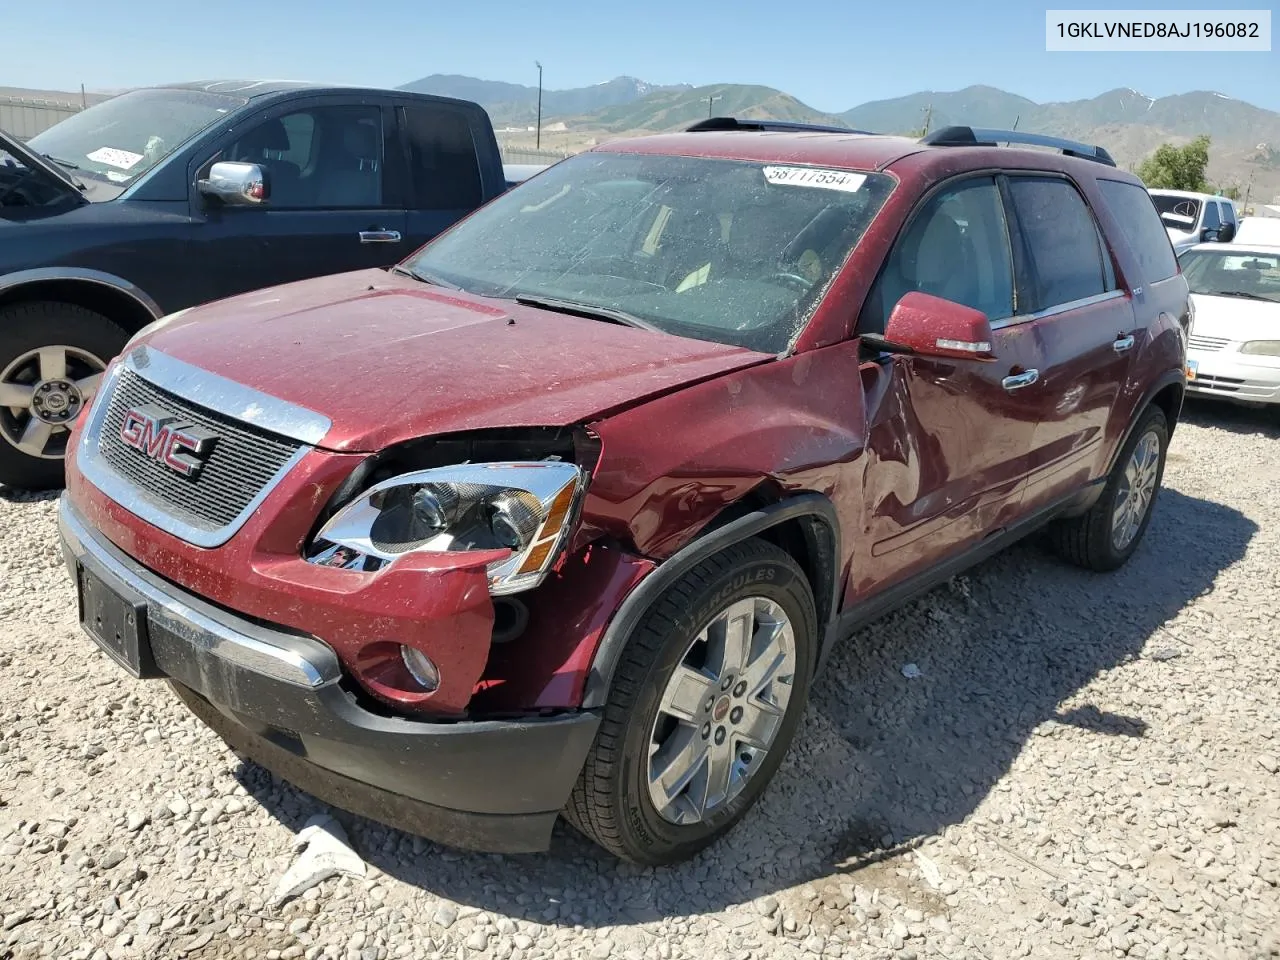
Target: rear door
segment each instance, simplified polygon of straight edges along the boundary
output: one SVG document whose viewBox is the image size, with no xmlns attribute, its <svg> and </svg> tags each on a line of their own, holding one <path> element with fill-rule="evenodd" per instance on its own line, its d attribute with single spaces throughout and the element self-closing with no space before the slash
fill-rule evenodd
<svg viewBox="0 0 1280 960">
<path fill-rule="evenodd" d="M 1082 192 L 1072 180 L 1056 174 L 1009 175 L 1004 180 L 1015 229 L 1020 293 L 1029 313 L 1042 359 L 1038 382 L 1028 393 L 1041 411 L 1032 442 L 1032 471 L 1026 493 L 1027 509 L 1045 506 L 1075 490 L 1102 471 L 1109 446 L 1104 442 L 1112 413 L 1127 379 L 1136 343 L 1137 326 L 1129 292 L 1119 287 L 1113 255 Z"/>
<path fill-rule="evenodd" d="M 398 150 L 390 108 L 372 97 L 310 98 L 271 108 L 234 129 L 204 161 L 197 176 L 202 176 L 216 159 L 259 163 L 267 172 L 270 191 L 267 201 L 259 206 L 227 206 L 194 194 L 203 219 L 195 233 L 204 250 L 211 299 L 261 287 L 394 263 L 404 255 L 405 201 L 386 174 L 385 160 L 390 150 Z"/>
<path fill-rule="evenodd" d="M 482 181 L 481 150 L 485 148 L 484 130 L 475 130 L 475 119 L 467 112 L 450 104 L 428 101 L 406 100 L 397 103 L 395 108 L 402 139 L 402 152 L 408 201 L 405 253 L 411 252 L 480 206 L 486 195 L 486 186 Z M 501 185 L 490 185 L 488 193 L 500 192 Z"/>
<path fill-rule="evenodd" d="M 886 355 L 860 369 L 868 409 L 866 486 L 869 555 L 858 557 L 853 566 L 861 578 L 849 584 L 854 593 L 869 593 L 921 571 L 1016 519 L 1021 512 L 1021 498 L 1038 410 L 1021 396 L 1039 362 L 1033 329 L 1017 317 L 1008 224 L 996 179 L 985 175 L 952 180 L 922 202 L 906 225 L 869 295 L 858 325 L 858 333 L 882 333 L 892 308 L 906 291 L 920 291 L 981 310 L 992 323 L 994 361 L 933 359 L 919 356 Z"/>
</svg>

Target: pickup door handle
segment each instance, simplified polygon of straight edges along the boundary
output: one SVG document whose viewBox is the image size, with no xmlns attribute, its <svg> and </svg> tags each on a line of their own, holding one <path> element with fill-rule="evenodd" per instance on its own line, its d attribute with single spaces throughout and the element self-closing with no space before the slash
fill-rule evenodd
<svg viewBox="0 0 1280 960">
<path fill-rule="evenodd" d="M 1008 391 L 1014 391 L 1031 385 L 1037 382 L 1039 377 L 1038 370 L 1034 369 L 1030 369 L 1022 373 L 1008 376 L 1002 380 L 1002 386 Z"/>
<path fill-rule="evenodd" d="M 1124 353 L 1133 347 L 1135 342 L 1135 337 L 1131 334 L 1126 336 L 1118 337 L 1113 343 L 1113 348 L 1116 353 Z"/>
<path fill-rule="evenodd" d="M 358 235 L 360 243 L 364 244 L 373 243 L 397 243 L 401 241 L 401 234 L 399 231 L 378 229 L 360 231 Z"/>
</svg>

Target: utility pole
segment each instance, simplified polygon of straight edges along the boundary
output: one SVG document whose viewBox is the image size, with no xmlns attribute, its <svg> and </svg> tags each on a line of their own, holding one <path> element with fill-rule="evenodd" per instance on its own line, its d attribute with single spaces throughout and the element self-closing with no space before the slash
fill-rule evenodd
<svg viewBox="0 0 1280 960">
<path fill-rule="evenodd" d="M 713 114 L 713 105 L 714 101 L 724 98 L 720 95 L 714 95 L 712 96 L 708 96 L 708 117 L 711 118 Z"/>
<path fill-rule="evenodd" d="M 536 135 L 536 149 L 540 149 L 541 119 L 542 98 L 543 68 L 540 62 L 535 61 L 538 72 L 537 122 Z"/>
<path fill-rule="evenodd" d="M 87 108 L 87 104 L 85 92 L 85 87 L 83 83 L 80 86 L 82 110 Z"/>
</svg>

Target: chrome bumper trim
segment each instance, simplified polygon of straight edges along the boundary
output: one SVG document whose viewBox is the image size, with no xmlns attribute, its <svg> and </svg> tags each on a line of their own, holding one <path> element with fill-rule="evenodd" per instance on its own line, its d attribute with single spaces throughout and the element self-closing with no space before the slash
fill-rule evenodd
<svg viewBox="0 0 1280 960">
<path fill-rule="evenodd" d="M 59 501 L 58 514 L 60 533 L 72 559 L 103 572 L 143 598 L 147 603 L 149 619 L 192 646 L 236 666 L 273 679 L 303 687 L 316 688 L 339 679 L 340 670 L 336 656 L 327 663 L 317 663 L 300 654 L 241 632 L 205 613 L 164 589 L 167 585 L 158 577 L 144 575 L 120 559 L 115 548 L 103 543 L 83 521 L 64 492 Z"/>
</svg>

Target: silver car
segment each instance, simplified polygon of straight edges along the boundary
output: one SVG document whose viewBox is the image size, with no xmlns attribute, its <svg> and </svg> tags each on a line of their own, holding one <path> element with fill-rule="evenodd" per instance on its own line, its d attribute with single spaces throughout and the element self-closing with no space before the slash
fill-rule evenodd
<svg viewBox="0 0 1280 960">
<path fill-rule="evenodd" d="M 1195 246 L 1181 256 L 1180 263 L 1190 288 L 1194 312 L 1187 357 L 1187 388 L 1193 393 L 1252 405 L 1280 403 L 1280 246 L 1210 243 Z"/>
</svg>

